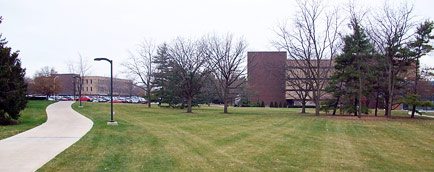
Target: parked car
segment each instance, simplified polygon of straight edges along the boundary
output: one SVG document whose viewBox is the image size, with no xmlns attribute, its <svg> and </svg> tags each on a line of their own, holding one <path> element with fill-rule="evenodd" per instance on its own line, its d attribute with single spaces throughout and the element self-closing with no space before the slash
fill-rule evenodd
<svg viewBox="0 0 434 172">
<path fill-rule="evenodd" d="M 134 99 L 131 99 L 131 103 L 139 103 L 140 102 L 139 99 L 135 98 L 137 99 L 132 98 Z"/>
<path fill-rule="evenodd" d="M 100 98 L 99 97 L 98 102 L 108 102 L 109 100 L 110 99 Z"/>
<path fill-rule="evenodd" d="M 91 102 L 92 100 L 92 99 L 86 96 L 82 96 L 80 99 L 82 100 L 80 101 L 86 101 Z M 78 101 L 78 98 L 75 98 L 75 101 Z"/>
<path fill-rule="evenodd" d="M 113 100 L 113 103 L 122 103 L 122 101 L 120 100 Z M 107 101 L 110 103 L 112 101 Z"/>
</svg>

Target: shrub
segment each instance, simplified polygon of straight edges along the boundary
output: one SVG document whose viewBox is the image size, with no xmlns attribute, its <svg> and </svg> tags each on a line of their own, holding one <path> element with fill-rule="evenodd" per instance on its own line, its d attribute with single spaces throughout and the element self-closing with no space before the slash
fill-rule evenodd
<svg viewBox="0 0 434 172">
<path fill-rule="evenodd" d="M 261 107 L 265 107 L 264 101 L 261 102 Z"/>
<path fill-rule="evenodd" d="M 272 101 L 271 101 L 269 105 L 269 107 L 274 107 L 274 105 Z"/>
</svg>

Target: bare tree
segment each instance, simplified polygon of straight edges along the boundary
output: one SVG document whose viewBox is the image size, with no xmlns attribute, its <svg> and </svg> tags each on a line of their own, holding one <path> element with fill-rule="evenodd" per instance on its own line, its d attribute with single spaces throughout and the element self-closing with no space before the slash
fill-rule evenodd
<svg viewBox="0 0 434 172">
<path fill-rule="evenodd" d="M 78 54 L 78 59 L 76 60 L 69 60 L 67 63 L 68 68 L 69 72 L 79 74 L 81 79 L 81 82 L 78 82 L 82 84 L 84 80 L 84 77 L 89 75 L 91 70 L 91 66 L 88 58 L 83 56 L 79 53 Z M 74 83 L 74 87 L 75 87 L 79 87 L 74 89 L 78 89 L 82 88 L 78 85 L 76 86 Z"/>
<path fill-rule="evenodd" d="M 180 82 L 179 83 L 180 91 L 182 95 L 187 101 L 188 106 L 187 113 L 192 113 L 192 101 L 195 95 L 199 94 L 204 82 L 207 75 L 210 74 L 213 68 L 208 63 L 209 59 L 207 55 L 207 51 L 206 45 L 203 40 L 198 40 L 194 41 L 177 38 L 172 44 L 169 49 L 169 55 L 170 60 L 174 63 L 174 67 L 173 72 L 176 77 Z"/>
<path fill-rule="evenodd" d="M 386 1 L 380 14 L 374 14 L 371 20 L 371 26 L 369 34 L 375 45 L 378 52 L 384 56 L 385 60 L 384 66 L 386 70 L 387 82 L 387 87 L 385 96 L 386 98 L 386 116 L 391 116 L 392 107 L 395 101 L 398 100 L 396 89 L 398 79 L 400 74 L 405 71 L 409 63 L 409 56 L 402 54 L 402 50 L 409 41 L 412 36 L 411 30 L 413 29 L 414 25 L 412 21 L 412 7 L 405 3 L 396 8 L 391 4 Z"/>
<path fill-rule="evenodd" d="M 33 91 L 38 94 L 46 95 L 47 99 L 48 100 L 49 95 L 54 95 L 58 93 L 62 88 L 62 86 L 60 82 L 61 81 L 57 79 L 57 72 L 54 68 L 50 68 L 47 66 L 36 72 L 35 77 L 34 75 Z"/>
<path fill-rule="evenodd" d="M 289 30 L 285 24 L 281 25 L 276 33 L 278 37 L 277 41 L 273 42 L 276 48 L 286 50 L 288 53 L 288 57 L 294 64 L 289 66 L 287 69 L 292 78 L 305 80 L 304 82 L 292 83 L 296 87 L 300 88 L 300 94 L 302 98 L 310 94 L 316 106 L 314 114 L 319 115 L 320 105 L 320 101 L 325 93 L 324 88 L 327 83 L 327 79 L 332 72 L 333 58 L 337 55 L 340 42 L 338 29 L 342 22 L 338 17 L 337 10 L 329 10 L 322 5 L 321 1 L 311 0 L 304 1 L 300 0 L 297 0 L 299 10 L 297 13 L 294 23 L 294 28 Z M 293 66 L 298 66 L 298 68 L 293 68 Z M 297 72 L 290 72 L 294 70 Z"/>
<path fill-rule="evenodd" d="M 152 63 L 153 56 L 155 55 L 156 51 L 156 47 L 152 40 L 147 40 L 145 39 L 139 47 L 137 51 L 137 56 L 132 53 L 130 59 L 122 65 L 127 69 L 128 72 L 138 78 L 138 83 L 134 84 L 138 87 L 146 91 L 146 94 L 148 102 L 148 106 L 150 109 L 151 105 L 151 93 L 153 86 L 153 74 L 155 70 Z"/>
<path fill-rule="evenodd" d="M 72 60 L 67 62 L 67 67 L 68 65 L 69 72 L 73 73 L 77 73 L 82 77 L 89 75 L 91 70 L 91 66 L 88 58 L 83 56 L 79 53 L 78 54 L 78 58 L 76 61 Z"/>
<path fill-rule="evenodd" d="M 246 44 L 244 40 L 234 40 L 232 34 L 228 34 L 224 37 L 212 36 L 207 38 L 208 44 L 208 51 L 210 58 L 211 65 L 216 67 L 213 73 L 216 78 L 218 82 L 218 92 L 224 103 L 224 113 L 228 113 L 228 105 L 231 98 L 231 90 L 237 89 L 244 82 L 235 82 L 240 80 L 238 79 L 245 74 L 246 68 L 243 64 L 245 62 L 246 56 L 245 57 Z"/>
</svg>

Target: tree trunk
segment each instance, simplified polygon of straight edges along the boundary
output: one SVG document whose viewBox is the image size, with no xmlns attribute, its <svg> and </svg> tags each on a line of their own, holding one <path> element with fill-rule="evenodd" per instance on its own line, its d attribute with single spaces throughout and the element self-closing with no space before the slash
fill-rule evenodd
<svg viewBox="0 0 434 172">
<path fill-rule="evenodd" d="M 380 88 L 377 88 L 376 96 L 375 109 L 375 116 L 377 116 L 378 109 L 379 97 L 379 90 L 378 89 Z"/>
<path fill-rule="evenodd" d="M 358 100 L 356 97 L 354 100 L 354 106 L 356 106 L 356 111 L 354 111 L 354 116 L 359 116 L 357 114 L 358 110 L 357 109 Z"/>
<path fill-rule="evenodd" d="M 187 107 L 187 113 L 192 113 L 192 99 L 190 96 L 187 101 L 187 105 L 188 109 Z"/>
<path fill-rule="evenodd" d="M 418 76 L 418 70 L 419 66 L 418 68 L 419 59 L 417 57 L 416 68 L 416 73 L 415 71 L 416 75 L 415 80 L 414 90 L 414 94 L 417 94 Z M 416 106 L 414 105 L 413 105 L 411 114 L 411 118 L 414 118 L 414 115 L 416 110 Z"/>
<path fill-rule="evenodd" d="M 181 107 L 181 109 L 184 109 L 185 105 L 185 98 L 182 98 Z"/>
<path fill-rule="evenodd" d="M 337 100 L 334 106 L 333 115 L 332 113 L 333 117 L 336 113 L 337 107 L 339 103 L 340 99 L 340 95 L 337 99 Z"/>
<path fill-rule="evenodd" d="M 386 105 L 385 109 L 385 113 L 384 116 L 387 116 L 388 112 L 388 107 L 387 109 L 388 105 L 388 100 L 389 102 L 388 96 L 385 101 Z"/>
<path fill-rule="evenodd" d="M 360 62 L 360 58 L 359 60 L 358 68 L 359 76 L 359 83 L 358 98 L 359 102 L 358 100 L 358 118 L 361 118 L 362 110 L 362 95 L 363 97 L 362 92 L 362 76 Z"/>
<path fill-rule="evenodd" d="M 387 107 L 387 111 L 386 116 L 390 117 L 391 115 L 393 100 L 393 81 L 392 77 L 393 73 L 392 70 L 393 66 L 392 62 L 390 62 L 389 67 L 388 76 L 389 74 L 388 79 L 388 90 L 389 94 Z"/>
<path fill-rule="evenodd" d="M 304 113 L 302 114 L 306 113 L 305 107 L 306 105 L 306 101 L 305 97 L 302 101 L 302 109 L 301 113 Z"/>
<path fill-rule="evenodd" d="M 411 118 L 414 118 L 414 115 L 416 110 L 416 106 L 413 106 L 412 109 Z"/>
<path fill-rule="evenodd" d="M 320 110 L 320 88 L 319 86 L 315 86 L 318 88 L 314 91 L 315 94 L 313 95 L 315 103 L 315 115 L 318 116 L 319 116 Z"/>
<path fill-rule="evenodd" d="M 225 88 L 224 91 L 223 95 L 224 107 L 224 113 L 228 113 L 228 88 Z"/>
<path fill-rule="evenodd" d="M 149 88 L 148 88 L 147 92 L 148 104 L 148 108 L 151 108 L 151 92 Z"/>
</svg>

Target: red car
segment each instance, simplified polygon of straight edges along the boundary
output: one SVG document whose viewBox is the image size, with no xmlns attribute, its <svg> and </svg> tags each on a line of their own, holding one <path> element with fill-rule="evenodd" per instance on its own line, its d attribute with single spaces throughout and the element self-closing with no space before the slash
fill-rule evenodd
<svg viewBox="0 0 434 172">
<path fill-rule="evenodd" d="M 91 101 L 93 100 L 87 97 L 81 97 L 81 101 Z M 78 101 L 78 98 L 73 99 L 76 101 Z"/>
<path fill-rule="evenodd" d="M 114 100 L 113 103 L 122 103 L 122 101 L 118 100 Z M 111 101 L 108 101 L 109 104 Z"/>
</svg>

